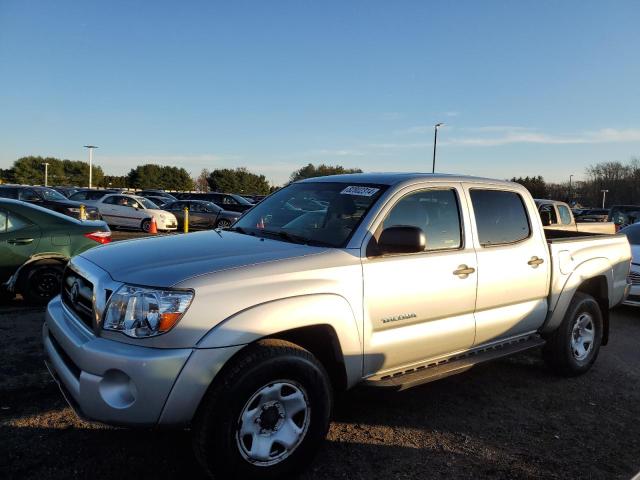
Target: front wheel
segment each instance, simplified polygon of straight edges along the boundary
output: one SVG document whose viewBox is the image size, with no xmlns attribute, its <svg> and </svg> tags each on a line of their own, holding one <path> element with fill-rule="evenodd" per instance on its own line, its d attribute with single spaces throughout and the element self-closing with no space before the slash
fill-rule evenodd
<svg viewBox="0 0 640 480">
<path fill-rule="evenodd" d="M 141 230 L 146 233 L 150 233 L 149 232 L 151 228 L 151 219 L 146 219 L 142 221 L 141 226 Z"/>
<path fill-rule="evenodd" d="M 279 340 L 264 340 L 251 345 L 226 368 L 221 377 L 206 395 L 194 420 L 193 439 L 195 452 L 201 464 L 210 476 L 225 478 L 286 478 L 309 464 L 328 431 L 332 400 L 331 386 L 324 368 L 310 352 L 292 343 Z"/>
<path fill-rule="evenodd" d="M 582 374 L 589 370 L 597 357 L 602 340 L 603 325 L 602 314 L 598 302 L 591 296 L 581 292 L 577 292 L 571 302 L 563 320 L 559 327 L 548 339 L 543 351 L 546 362 L 557 372 L 566 376 L 574 376 Z"/>
</svg>

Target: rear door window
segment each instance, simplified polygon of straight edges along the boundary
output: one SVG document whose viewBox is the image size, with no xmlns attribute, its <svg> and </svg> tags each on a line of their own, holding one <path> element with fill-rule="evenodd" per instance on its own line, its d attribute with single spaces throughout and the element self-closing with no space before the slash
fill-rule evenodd
<svg viewBox="0 0 640 480">
<path fill-rule="evenodd" d="M 472 189 L 470 193 L 478 233 L 479 243 L 485 247 L 495 245 L 516 243 L 529 237 L 531 233 L 530 223 L 522 197 L 518 193 L 509 191 Z"/>
</svg>

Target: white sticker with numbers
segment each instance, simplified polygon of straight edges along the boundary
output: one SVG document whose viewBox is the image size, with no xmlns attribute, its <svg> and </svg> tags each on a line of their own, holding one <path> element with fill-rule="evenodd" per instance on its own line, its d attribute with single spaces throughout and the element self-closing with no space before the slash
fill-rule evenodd
<svg viewBox="0 0 640 480">
<path fill-rule="evenodd" d="M 368 197 L 372 196 L 380 190 L 377 188 L 361 186 L 350 186 L 339 192 L 344 195 L 351 195 Z"/>
</svg>

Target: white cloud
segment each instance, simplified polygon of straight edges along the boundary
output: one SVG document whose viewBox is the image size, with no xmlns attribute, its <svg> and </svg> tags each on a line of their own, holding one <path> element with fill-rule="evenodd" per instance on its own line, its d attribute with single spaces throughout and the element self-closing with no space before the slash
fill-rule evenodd
<svg viewBox="0 0 640 480">
<path fill-rule="evenodd" d="M 448 111 L 444 113 L 446 117 L 447 116 L 450 117 L 455 117 L 459 116 L 459 112 L 455 111 Z"/>
<path fill-rule="evenodd" d="M 499 146 L 511 144 L 541 144 L 556 145 L 640 142 L 640 128 L 617 129 L 613 128 L 605 128 L 599 130 L 565 134 L 554 134 L 544 133 L 529 127 L 502 125 L 460 128 L 458 132 L 467 132 L 471 135 L 452 136 L 448 135 L 441 136 L 438 143 L 442 145 L 459 146 L 488 147 Z M 391 149 L 400 149 L 421 148 L 432 146 L 432 142 L 407 142 L 405 143 L 385 143 L 369 144 L 370 148 Z M 399 133 L 427 134 L 433 132 L 433 126 L 422 125 L 412 127 Z"/>
</svg>

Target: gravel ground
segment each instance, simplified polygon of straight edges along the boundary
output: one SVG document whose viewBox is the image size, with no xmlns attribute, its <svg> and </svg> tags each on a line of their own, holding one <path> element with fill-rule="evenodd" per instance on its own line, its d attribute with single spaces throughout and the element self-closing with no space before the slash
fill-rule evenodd
<svg viewBox="0 0 640 480">
<path fill-rule="evenodd" d="M 357 390 L 343 394 L 338 400 L 327 443 L 302 479 L 320 479 L 543 478 L 561 479 L 576 478 L 628 479 L 640 469 L 640 347 L 640 311 L 624 307 L 613 312 L 611 344 L 603 349 L 594 368 L 582 377 L 570 379 L 555 377 L 545 369 L 538 352 L 524 354 L 475 368 L 469 372 L 400 393 Z M 0 308 L 0 479 L 115 478 L 202 478 L 190 449 L 189 433 L 178 432 L 116 429 L 81 421 L 70 411 L 44 368 L 40 338 L 43 310 L 25 308 L 19 300 Z"/>
</svg>

